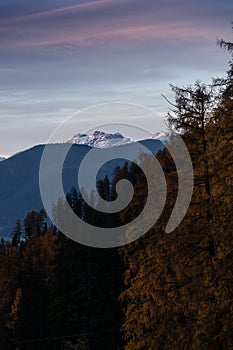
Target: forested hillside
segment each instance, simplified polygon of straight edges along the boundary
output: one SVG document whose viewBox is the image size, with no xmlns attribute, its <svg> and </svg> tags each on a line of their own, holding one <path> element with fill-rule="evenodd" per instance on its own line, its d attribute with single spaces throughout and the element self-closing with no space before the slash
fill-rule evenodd
<svg viewBox="0 0 233 350">
<path fill-rule="evenodd" d="M 226 80 L 214 80 L 212 86 L 207 86 L 198 82 L 193 86 L 183 88 L 171 87 L 175 94 L 175 101 L 168 116 L 168 123 L 177 131 L 183 130 L 183 138 L 191 155 L 194 171 L 194 193 L 189 209 L 183 221 L 175 231 L 170 234 L 165 234 L 166 214 L 148 234 L 138 241 L 120 250 L 126 269 L 124 276 L 126 288 L 119 298 L 124 307 L 123 331 L 125 342 L 125 349 L 188 349 L 233 349 L 233 312 L 232 308 L 233 292 L 233 246 L 232 217 L 233 203 L 232 198 L 233 186 L 233 67 L 231 62 Z M 174 184 L 177 175 L 165 150 L 162 163 L 166 173 L 170 190 L 166 211 L 168 213 L 175 200 L 176 193 Z M 232 52 L 232 44 L 221 41 L 220 45 Z"/>
</svg>

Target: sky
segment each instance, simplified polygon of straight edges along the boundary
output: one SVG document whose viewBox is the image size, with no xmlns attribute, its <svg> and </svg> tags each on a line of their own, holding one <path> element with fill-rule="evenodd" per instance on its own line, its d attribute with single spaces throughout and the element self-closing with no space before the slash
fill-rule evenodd
<svg viewBox="0 0 233 350">
<path fill-rule="evenodd" d="M 217 38 L 231 39 L 231 26 L 233 7 L 231 0 L 177 0 L 83 0 L 79 1 L 65 0 L 42 0 L 38 2 L 27 0 L 0 0 L 0 156 L 8 156 L 18 151 L 47 141 L 54 129 L 68 117 L 84 108 L 110 102 L 123 102 L 142 105 L 155 111 L 157 118 L 141 118 L 140 124 L 154 133 L 164 128 L 164 118 L 169 107 L 162 94 L 173 99 L 169 84 L 184 86 L 194 83 L 198 79 L 209 84 L 212 77 L 223 77 L 228 67 L 229 55 L 215 45 Z M 84 116 L 79 118 L 73 133 L 84 132 L 86 127 L 102 124 L 101 115 L 92 113 L 92 119 L 87 124 Z M 118 122 L 116 114 L 109 108 L 107 118 L 109 122 Z M 134 123 L 132 113 L 123 117 L 126 123 Z"/>
</svg>

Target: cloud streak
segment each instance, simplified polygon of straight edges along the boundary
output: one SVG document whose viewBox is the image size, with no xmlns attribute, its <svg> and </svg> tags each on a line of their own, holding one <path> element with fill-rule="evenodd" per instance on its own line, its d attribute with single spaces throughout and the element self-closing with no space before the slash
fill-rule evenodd
<svg viewBox="0 0 233 350">
<path fill-rule="evenodd" d="M 165 39 L 168 45 L 174 40 L 194 40 L 192 39 L 206 40 L 212 38 L 214 34 L 222 30 L 220 24 L 214 21 L 212 23 L 207 20 L 202 22 L 196 18 L 193 19 L 187 7 L 182 8 L 178 6 L 169 10 L 163 7 L 159 8 L 157 4 L 146 0 L 142 9 L 140 2 L 136 1 L 131 9 L 132 2 L 128 0 L 123 3 L 122 1 L 117 2 L 113 0 L 98 0 L 54 9 L 12 19 L 1 26 L 0 32 L 2 48 L 14 50 L 21 48 L 37 49 L 37 47 L 60 46 L 68 45 L 71 47 L 89 47 L 104 46 L 127 47 L 128 42 L 132 40 L 132 46 L 136 43 L 139 47 L 142 42 L 161 41 Z"/>
<path fill-rule="evenodd" d="M 0 155 L 10 153 L 31 144 L 44 141 L 53 125 L 73 111 L 95 104 L 111 101 L 124 101 L 140 103 L 152 107 L 165 114 L 168 108 L 160 93 L 170 96 L 169 83 L 181 85 L 189 84 L 198 79 L 206 80 L 213 76 L 222 76 L 227 67 L 228 55 L 217 48 L 215 44 L 217 37 L 229 38 L 232 6 L 230 0 L 208 0 L 201 2 L 193 0 L 104 0 L 57 0 L 34 2 L 30 0 L 8 0 L 7 6 L 0 5 L 0 124 Z M 7 145 L 8 136 L 7 129 L 15 136 L 14 145 Z M 155 123 L 150 128 L 155 133 Z"/>
</svg>

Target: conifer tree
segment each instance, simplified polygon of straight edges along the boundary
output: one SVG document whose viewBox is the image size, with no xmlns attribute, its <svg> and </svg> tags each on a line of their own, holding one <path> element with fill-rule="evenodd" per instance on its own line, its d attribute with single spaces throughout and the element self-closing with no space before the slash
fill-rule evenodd
<svg viewBox="0 0 233 350">
<path fill-rule="evenodd" d="M 12 246 L 17 247 L 19 247 L 22 233 L 21 224 L 20 220 L 18 218 L 16 221 L 15 227 L 12 233 Z"/>
</svg>

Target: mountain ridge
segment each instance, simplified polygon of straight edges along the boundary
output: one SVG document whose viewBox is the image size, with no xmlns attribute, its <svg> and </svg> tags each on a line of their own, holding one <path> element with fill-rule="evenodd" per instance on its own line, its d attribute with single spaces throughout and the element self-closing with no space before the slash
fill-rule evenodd
<svg viewBox="0 0 233 350">
<path fill-rule="evenodd" d="M 95 130 L 91 135 L 78 133 L 71 138 L 66 142 L 71 143 L 82 145 L 86 145 L 92 147 L 103 148 L 107 148 L 115 146 L 119 146 L 125 144 L 131 143 L 134 141 L 127 137 L 125 137 L 120 133 L 119 132 L 113 133 L 107 133 L 103 131 Z"/>
<path fill-rule="evenodd" d="M 24 151 L 18 153 L 0 163 L 0 237 L 9 238 L 10 235 L 17 219 L 23 220 L 29 211 L 33 210 L 38 211 L 42 209 L 43 205 L 40 194 L 39 177 L 40 161 L 45 147 L 57 147 L 59 152 L 65 146 L 67 150 L 67 144 L 56 143 L 58 144 L 50 144 L 46 145 L 42 144 L 34 146 Z M 77 172 L 82 160 L 92 147 L 85 145 L 72 144 L 70 150 L 64 163 L 63 172 L 63 186 L 65 193 L 69 192 L 73 186 L 78 189 Z M 103 179 L 105 175 L 112 177 L 116 166 L 123 166 L 126 160 L 122 157 L 122 159 L 114 159 L 102 166 L 97 175 L 97 180 Z M 151 152 L 155 154 L 165 146 L 158 140 L 148 139 L 139 142 L 148 148 Z M 122 151 L 123 156 L 125 147 L 133 147 L 133 143 L 119 145 Z M 103 151 L 100 147 L 97 152 Z M 88 171 L 92 171 L 90 168 Z"/>
</svg>

